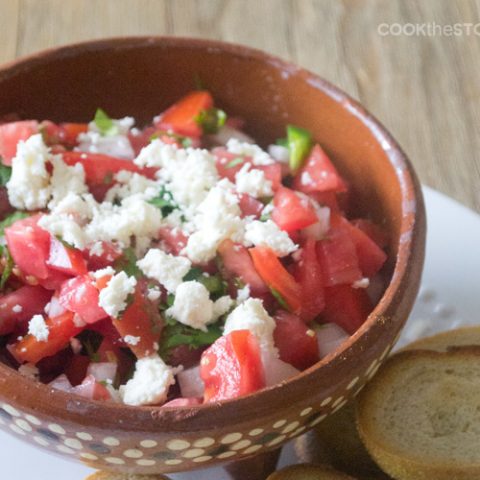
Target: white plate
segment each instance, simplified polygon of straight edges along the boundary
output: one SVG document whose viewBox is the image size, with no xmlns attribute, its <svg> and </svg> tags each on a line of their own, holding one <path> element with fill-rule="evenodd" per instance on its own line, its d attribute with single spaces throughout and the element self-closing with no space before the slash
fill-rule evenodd
<svg viewBox="0 0 480 480">
<path fill-rule="evenodd" d="M 480 216 L 458 203 L 439 193 L 428 188 L 424 188 L 427 207 L 428 226 L 426 263 L 419 297 L 399 343 L 403 344 L 423 336 L 458 326 L 477 323 L 477 314 L 480 310 L 480 296 L 477 289 L 480 284 L 480 256 L 476 253 L 480 244 Z M 55 480 L 60 479 L 83 480 L 92 470 L 79 464 L 53 456 L 26 444 L 7 434 L 0 431 L 0 458 L 2 462 L 0 478 L 20 480 Z M 210 469 L 188 474 L 171 475 L 173 480 L 223 480 L 228 477 L 218 469 Z M 280 464 L 285 465 L 296 461 L 290 444 L 283 451 Z"/>
</svg>

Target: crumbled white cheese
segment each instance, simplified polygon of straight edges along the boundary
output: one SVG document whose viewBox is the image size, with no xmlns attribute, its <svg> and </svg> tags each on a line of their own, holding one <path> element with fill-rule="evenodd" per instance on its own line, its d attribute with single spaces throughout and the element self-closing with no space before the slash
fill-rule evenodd
<svg viewBox="0 0 480 480">
<path fill-rule="evenodd" d="M 239 201 L 233 190 L 233 184 L 224 178 L 216 186 L 211 189 L 203 202 L 198 206 L 194 221 L 197 231 L 189 237 L 185 252 L 190 259 L 196 263 L 204 263 L 214 258 L 218 245 L 224 240 L 229 238 L 235 241 L 242 241 L 244 230 L 244 221 L 241 217 L 241 211 L 238 203 Z"/>
<path fill-rule="evenodd" d="M 199 282 L 195 281 L 187 281 L 179 285 L 176 290 L 174 302 L 172 306 L 165 312 L 179 322 L 200 330 L 206 331 L 206 325 L 212 321 L 213 315 L 213 303 L 209 297 L 209 293 L 205 286 Z"/>
<path fill-rule="evenodd" d="M 167 144 L 158 139 L 154 139 L 140 151 L 139 155 L 135 158 L 134 163 L 140 167 L 164 168 L 169 162 L 176 162 L 178 151 L 184 149 L 178 149 L 177 145 Z"/>
<path fill-rule="evenodd" d="M 52 214 L 42 216 L 38 221 L 38 225 L 52 234 L 61 238 L 66 242 L 75 247 L 80 249 L 84 249 L 88 241 L 88 238 L 85 234 L 85 232 L 81 224 L 79 224 L 73 216 L 69 214 Z"/>
<path fill-rule="evenodd" d="M 227 150 L 232 153 L 239 155 L 251 157 L 253 164 L 257 166 L 264 165 L 269 165 L 274 163 L 274 160 L 263 150 L 257 145 L 249 143 L 239 141 L 238 139 L 232 138 L 227 142 Z"/>
<path fill-rule="evenodd" d="M 122 271 L 113 276 L 108 282 L 106 287 L 101 290 L 99 296 L 99 306 L 103 308 L 108 315 L 115 318 L 126 308 L 127 304 L 126 302 L 129 295 L 134 293 L 135 287 L 137 283 L 136 279 L 133 277 L 129 277 L 126 273 Z"/>
<path fill-rule="evenodd" d="M 273 145 L 269 145 L 268 150 L 269 155 L 276 161 L 281 163 L 288 164 L 290 159 L 290 153 L 288 148 L 284 146 L 272 144 Z"/>
<path fill-rule="evenodd" d="M 88 188 L 85 182 L 85 173 L 83 165 L 80 163 L 70 166 L 66 164 L 59 155 L 54 155 L 51 160 L 53 167 L 53 171 L 50 180 L 52 198 L 47 206 L 51 209 L 68 195 L 79 195 L 88 192 Z"/>
<path fill-rule="evenodd" d="M 352 287 L 356 289 L 361 288 L 368 288 L 370 284 L 370 282 L 369 278 L 365 277 L 352 283 Z"/>
<path fill-rule="evenodd" d="M 49 150 L 43 141 L 41 134 L 35 134 L 25 141 L 19 141 L 16 154 L 12 161 L 12 170 L 10 179 L 6 185 L 10 204 L 17 209 L 28 210 L 34 210 L 41 209 L 46 207 L 50 196 L 51 189 L 49 180 L 50 176 L 46 168 L 46 164 L 49 159 Z"/>
<path fill-rule="evenodd" d="M 172 368 L 164 363 L 164 362 L 159 356 L 152 356 L 140 359 L 136 362 L 134 375 L 132 379 L 128 381 L 126 385 L 121 387 L 120 391 L 125 404 L 136 406 L 145 405 L 156 405 L 165 402 L 168 393 L 169 387 L 175 383 L 174 372 Z"/>
<path fill-rule="evenodd" d="M 279 229 L 279 228 L 273 221 L 269 220 L 263 222 L 255 220 L 246 225 L 245 238 L 245 242 L 247 246 L 252 244 L 256 246 L 266 246 L 272 249 L 278 257 L 282 257 L 294 252 L 298 247 L 290 238 L 287 233 Z"/>
<path fill-rule="evenodd" d="M 150 249 L 142 260 L 137 261 L 137 265 L 147 277 L 154 279 L 163 285 L 170 293 L 174 293 L 179 285 L 182 283 L 183 277 L 187 274 L 191 267 L 191 263 L 189 259 L 181 256 L 175 256 L 166 253 L 159 249 Z"/>
<path fill-rule="evenodd" d="M 21 305 L 17 304 L 12 307 L 12 311 L 15 313 L 21 313 L 23 311 L 23 307 Z"/>
<path fill-rule="evenodd" d="M 141 194 L 144 199 L 148 200 L 154 198 L 158 193 L 160 186 L 157 181 L 151 180 L 144 176 L 137 173 L 133 173 L 125 170 L 122 170 L 114 175 L 115 185 L 109 189 L 105 197 L 105 201 L 112 202 L 118 199 L 122 200 L 133 195 Z"/>
<path fill-rule="evenodd" d="M 264 171 L 257 169 L 251 169 L 249 163 L 245 163 L 242 167 L 236 174 L 235 178 L 236 180 L 236 188 L 239 193 L 245 193 L 255 198 L 269 196 L 273 196 L 272 183 L 271 181 L 266 179 Z"/>
<path fill-rule="evenodd" d="M 274 320 L 269 315 L 264 308 L 261 300 L 253 298 L 249 298 L 234 309 L 228 316 L 225 323 L 224 331 L 224 335 L 237 330 L 248 330 L 255 335 L 258 340 L 261 347 L 270 350 L 275 349 L 274 345 L 273 332 L 276 325 Z"/>
<path fill-rule="evenodd" d="M 219 298 L 214 302 L 213 307 L 212 321 L 216 320 L 221 316 L 227 313 L 231 308 L 234 303 L 234 301 L 228 294 Z"/>
<path fill-rule="evenodd" d="M 150 289 L 149 287 L 147 294 L 147 298 L 151 301 L 155 301 L 159 299 L 161 295 L 161 293 L 158 287 L 151 287 Z"/>
<path fill-rule="evenodd" d="M 29 378 L 36 379 L 39 375 L 39 370 L 34 364 L 30 363 L 26 363 L 24 364 L 19 366 L 18 371 L 20 374 L 24 376 Z"/>
<path fill-rule="evenodd" d="M 125 343 L 132 346 L 136 346 L 140 341 L 140 337 L 138 336 L 126 335 L 123 339 Z"/>
<path fill-rule="evenodd" d="M 248 284 L 242 288 L 237 290 L 237 297 L 236 299 L 237 303 L 241 303 L 245 301 L 249 298 L 250 298 L 250 288 Z"/>
<path fill-rule="evenodd" d="M 307 171 L 305 171 L 301 174 L 300 179 L 300 183 L 305 186 L 312 185 L 313 185 L 313 180 L 309 172 Z"/>
<path fill-rule="evenodd" d="M 103 244 L 101 241 L 97 241 L 90 245 L 89 248 L 89 252 L 91 256 L 102 256 L 104 252 Z"/>
<path fill-rule="evenodd" d="M 47 342 L 49 335 L 49 330 L 47 325 L 42 315 L 34 315 L 29 322 L 28 327 L 28 333 L 32 335 L 39 341 Z"/>
<path fill-rule="evenodd" d="M 98 270 L 97 269 L 94 273 L 93 271 L 92 274 L 95 279 L 99 279 L 107 275 L 112 276 L 116 274 L 115 270 L 110 266 L 108 266 L 102 269 Z"/>
</svg>

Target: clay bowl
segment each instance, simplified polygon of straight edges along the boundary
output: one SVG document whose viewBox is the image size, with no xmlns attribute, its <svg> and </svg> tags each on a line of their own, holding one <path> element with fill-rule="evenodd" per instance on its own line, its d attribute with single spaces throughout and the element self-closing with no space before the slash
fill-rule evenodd
<svg viewBox="0 0 480 480">
<path fill-rule="evenodd" d="M 150 407 L 139 408 L 91 401 L 55 390 L 26 378 L 4 365 L 0 365 L 0 427 L 32 443 L 98 468 L 149 474 L 189 470 L 224 462 L 238 461 L 279 448 L 283 443 L 313 427 L 355 395 L 374 374 L 391 349 L 410 311 L 418 289 L 424 257 L 425 215 L 420 186 L 407 158 L 386 130 L 357 103 L 338 89 L 312 73 L 259 51 L 218 42 L 175 38 L 150 37 L 104 40 L 58 48 L 11 63 L 0 69 L 0 115 L 15 112 L 23 118 L 51 119 L 55 121 L 88 121 L 99 105 L 115 117 L 130 115 L 145 123 L 168 105 L 193 88 L 195 78 L 200 78 L 227 112 L 246 119 L 248 133 L 265 145 L 284 134 L 285 124 L 292 123 L 308 128 L 331 156 L 354 188 L 358 214 L 369 214 L 390 233 L 389 262 L 385 269 L 387 287 L 379 303 L 364 325 L 335 352 L 288 382 L 239 399 L 191 408 L 165 409 Z"/>
</svg>

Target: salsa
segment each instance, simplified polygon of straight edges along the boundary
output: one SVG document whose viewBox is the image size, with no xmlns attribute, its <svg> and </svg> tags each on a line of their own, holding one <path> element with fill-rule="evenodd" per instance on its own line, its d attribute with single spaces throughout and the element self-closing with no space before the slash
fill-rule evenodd
<svg viewBox="0 0 480 480">
<path fill-rule="evenodd" d="M 306 129 L 288 124 L 285 136 L 265 150 L 243 132 L 244 122 L 218 109 L 210 92 L 202 90 L 189 93 L 140 129 L 132 118 L 113 119 L 99 108 L 90 124 L 24 120 L 0 124 L 0 255 L 0 354 L 3 361 L 25 375 L 56 388 L 92 399 L 138 405 L 185 406 L 239 397 L 282 381 L 315 364 L 361 326 L 373 308 L 372 288 L 385 262 L 388 239 L 382 229 L 367 218 L 351 218 L 352 195 L 349 186 L 325 152 Z"/>
</svg>

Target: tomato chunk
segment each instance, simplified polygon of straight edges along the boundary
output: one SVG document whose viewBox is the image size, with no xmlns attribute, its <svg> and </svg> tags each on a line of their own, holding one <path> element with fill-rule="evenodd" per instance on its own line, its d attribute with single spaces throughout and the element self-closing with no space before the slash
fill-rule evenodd
<svg viewBox="0 0 480 480">
<path fill-rule="evenodd" d="M 120 335 L 124 340 L 127 336 L 135 338 L 134 340 L 126 343 L 138 358 L 142 358 L 154 354 L 158 348 L 158 344 L 163 328 L 163 320 L 155 304 L 146 298 L 145 291 L 137 284 L 133 298 L 133 302 L 128 306 L 119 318 L 113 318 L 112 322 Z"/>
<path fill-rule="evenodd" d="M 83 328 L 75 325 L 73 312 L 66 312 L 56 317 L 48 318 L 45 322 L 49 331 L 49 335 L 47 341 L 41 341 L 31 334 L 26 335 L 23 339 L 13 345 L 11 352 L 20 363 L 29 362 L 34 364 L 42 359 L 53 355 L 65 348 L 71 338 L 77 335 Z"/>
<path fill-rule="evenodd" d="M 26 275 L 32 275 L 39 279 L 46 279 L 50 273 L 46 263 L 48 259 L 50 250 L 50 234 L 37 225 L 40 214 L 14 222 L 10 227 L 5 228 L 5 235 L 8 247 L 15 263 Z"/>
<path fill-rule="evenodd" d="M 265 207 L 263 203 L 258 200 L 250 195 L 246 194 L 239 194 L 239 206 L 242 213 L 242 217 L 251 216 L 255 217 L 257 219 L 261 217 L 262 211 Z"/>
<path fill-rule="evenodd" d="M 50 247 L 49 256 L 47 262 L 48 267 L 52 269 L 57 270 L 66 274 L 74 276 L 85 274 L 87 273 L 87 265 L 81 251 L 77 249 L 69 247 L 52 235 L 50 236 Z"/>
<path fill-rule="evenodd" d="M 360 288 L 355 289 L 347 285 L 339 285 L 325 289 L 325 297 L 326 305 L 321 317 L 324 322 L 329 323 L 335 323 L 344 329 L 347 333 L 352 334 L 363 324 L 372 310 L 372 304 L 365 290 Z"/>
<path fill-rule="evenodd" d="M 317 144 L 313 148 L 304 165 L 295 176 L 293 185 L 294 189 L 305 193 L 316 192 L 327 192 L 325 191 L 341 192 L 346 190 L 346 185 L 333 164 L 321 147 Z"/>
<path fill-rule="evenodd" d="M 275 194 L 274 199 L 274 208 L 271 215 L 272 220 L 283 230 L 289 232 L 305 228 L 317 222 L 318 218 L 313 203 L 306 195 L 300 194 L 292 190 L 281 186 Z"/>
<path fill-rule="evenodd" d="M 113 264 L 116 260 L 122 256 L 122 250 L 116 245 L 110 242 L 102 241 L 99 251 L 92 253 L 92 251 L 87 249 L 83 253 L 88 260 L 88 270 L 91 271 L 102 269 Z"/>
<path fill-rule="evenodd" d="M 316 248 L 316 241 L 312 238 L 306 239 L 301 251 L 301 257 L 295 268 L 295 277 L 301 288 L 302 296 L 302 304 L 299 316 L 306 322 L 309 322 L 318 316 L 322 311 L 325 305 L 323 272 L 317 257 Z"/>
<path fill-rule="evenodd" d="M 296 313 L 301 310 L 302 300 L 302 295 L 300 286 L 289 272 L 285 268 L 275 254 L 273 250 L 267 247 L 257 246 L 248 250 L 252 258 L 255 269 L 266 284 L 284 299 L 287 308 L 291 311 Z"/>
<path fill-rule="evenodd" d="M 0 155 L 3 164 L 10 166 L 12 163 L 12 159 L 15 157 L 19 141 L 24 141 L 34 134 L 38 133 L 39 125 L 37 121 L 33 120 L 12 122 L 0 125 Z"/>
<path fill-rule="evenodd" d="M 99 292 L 91 277 L 87 274 L 70 279 L 62 284 L 59 294 L 59 303 L 68 310 L 77 314 L 88 324 L 94 323 L 108 316 L 106 312 L 99 305 Z"/>
<path fill-rule="evenodd" d="M 255 296 L 268 293 L 269 289 L 256 270 L 247 249 L 242 245 L 233 243 L 231 240 L 224 240 L 218 248 L 218 252 L 222 260 L 224 268 L 227 270 L 226 275 L 240 278 L 242 282 L 249 286 L 251 293 L 255 295 Z"/>
<path fill-rule="evenodd" d="M 188 237 L 178 228 L 162 227 L 159 232 L 159 236 L 163 241 L 169 253 L 171 253 L 175 255 L 179 255 L 182 250 L 186 247 L 188 241 Z"/>
<path fill-rule="evenodd" d="M 14 291 L 0 297 L 0 335 L 4 335 L 12 332 L 18 324 L 28 321 L 33 315 L 43 313 L 44 308 L 50 299 L 52 294 L 45 289 L 39 286 L 35 286 L 25 285 Z"/>
<path fill-rule="evenodd" d="M 384 230 L 380 227 L 369 220 L 360 218 L 362 219 L 354 219 L 350 223 L 363 232 L 372 240 L 382 249 L 388 246 L 388 236 Z"/>
<path fill-rule="evenodd" d="M 196 119 L 202 110 L 209 110 L 213 105 L 213 99 L 211 95 L 208 91 L 195 91 L 188 94 L 170 107 L 165 112 L 161 114 L 159 120 L 154 124 L 159 130 L 172 131 L 180 135 L 195 137 L 200 137 L 202 134 L 202 128 L 197 124 Z"/>
<path fill-rule="evenodd" d="M 205 385 L 204 402 L 212 402 L 234 398 L 257 391 L 265 386 L 265 377 L 258 342 L 253 334 L 247 330 L 238 330 L 221 337 L 214 342 L 202 355 L 200 365 L 200 375 Z"/>
<path fill-rule="evenodd" d="M 274 338 L 275 344 L 279 351 L 280 359 L 292 365 L 299 370 L 304 370 L 320 360 L 318 344 L 315 331 L 311 330 L 298 316 L 279 309 L 275 315 L 276 327 L 274 331 Z"/>
</svg>

